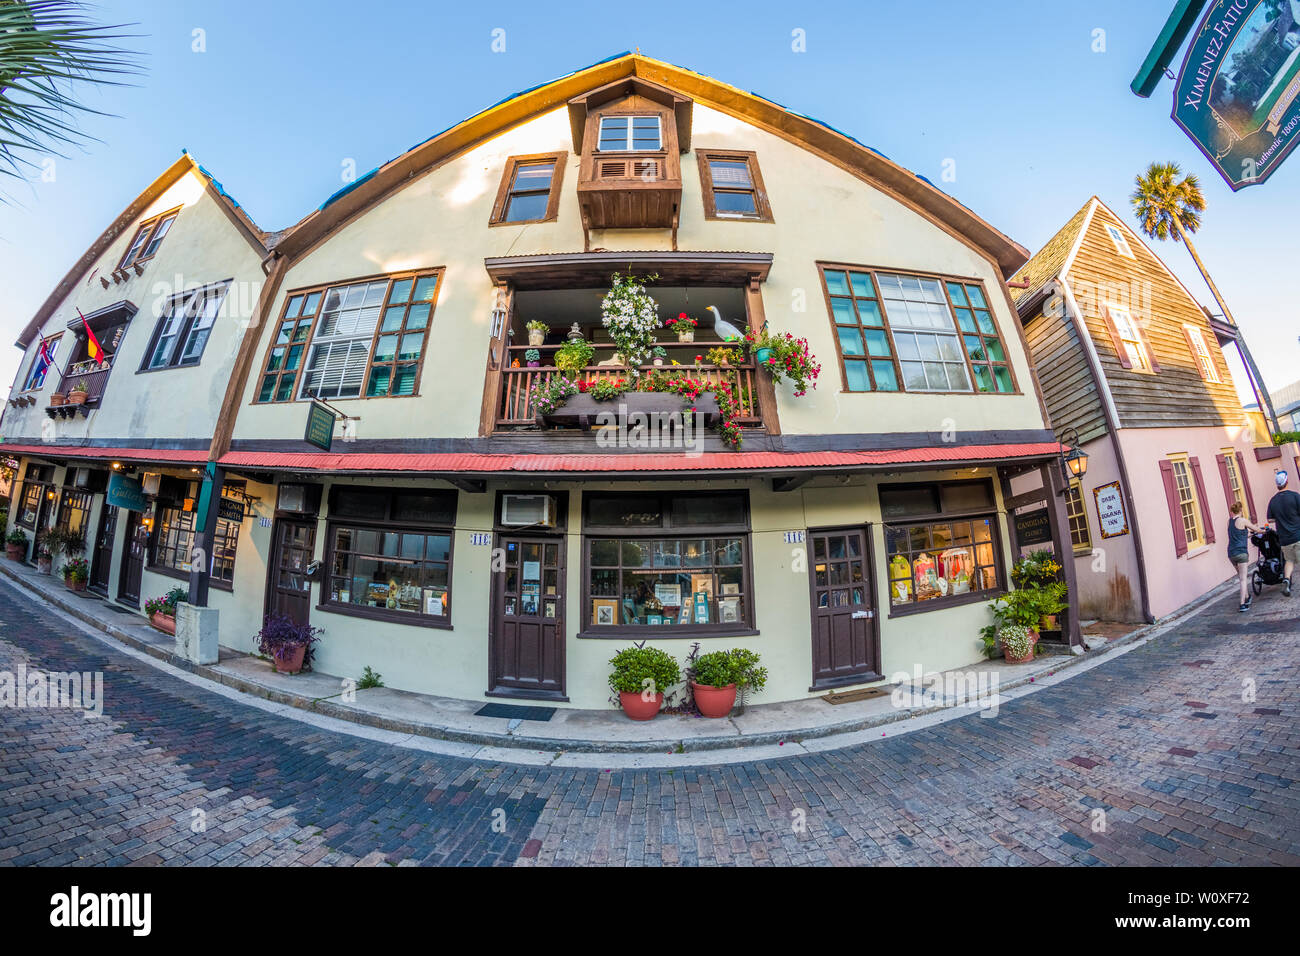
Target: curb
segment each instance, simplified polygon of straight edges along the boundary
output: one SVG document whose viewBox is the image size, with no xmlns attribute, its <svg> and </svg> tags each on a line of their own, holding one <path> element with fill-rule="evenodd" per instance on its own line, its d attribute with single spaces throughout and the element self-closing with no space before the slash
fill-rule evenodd
<svg viewBox="0 0 1300 956">
<path fill-rule="evenodd" d="M 972 705 L 939 704 L 898 710 L 807 728 L 749 734 L 628 741 L 570 738 L 553 738 L 467 730 L 361 712 L 327 698 L 313 698 L 274 689 L 206 665 L 195 664 L 95 616 L 83 606 L 60 595 L 43 593 L 0 561 L 0 573 L 14 585 L 126 645 L 177 668 L 251 696 L 355 724 L 405 734 L 472 745 L 558 752 L 628 754 L 729 750 L 776 745 L 851 734 L 900 721 Z M 998 685 L 999 693 L 1030 684 L 1086 661 L 1094 661 L 1157 630 L 1193 614 L 1220 599 L 1236 582 L 1229 580 L 1165 618 L 1137 629 L 1083 655 L 1052 656 L 1052 666 Z"/>
</svg>

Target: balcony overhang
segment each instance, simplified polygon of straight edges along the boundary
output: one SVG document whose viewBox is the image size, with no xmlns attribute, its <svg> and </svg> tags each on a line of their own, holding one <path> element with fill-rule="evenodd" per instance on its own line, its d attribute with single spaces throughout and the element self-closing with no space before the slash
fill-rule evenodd
<svg viewBox="0 0 1300 956">
<path fill-rule="evenodd" d="M 675 91 L 637 76 L 628 76 L 568 100 L 568 105 L 574 149 L 577 154 L 582 154 L 587 116 L 592 111 L 604 104 L 634 94 L 672 109 L 674 115 L 679 149 L 682 154 L 689 153 L 691 146 L 691 127 L 693 100 Z"/>
<path fill-rule="evenodd" d="M 631 271 L 636 274 L 657 274 L 661 283 L 689 283 L 723 285 L 766 281 L 772 264 L 773 254 L 752 252 L 627 251 L 618 252 L 563 253 L 485 258 L 485 267 L 494 284 L 510 284 L 517 290 L 538 290 L 558 288 L 602 287 L 609 284 L 611 273 Z"/>
<path fill-rule="evenodd" d="M 98 332 L 129 322 L 138 311 L 138 307 L 128 300 L 122 300 L 85 315 L 86 322 L 93 331 Z M 81 315 L 75 314 L 67 323 L 67 329 L 74 331 L 83 331 Z"/>
</svg>

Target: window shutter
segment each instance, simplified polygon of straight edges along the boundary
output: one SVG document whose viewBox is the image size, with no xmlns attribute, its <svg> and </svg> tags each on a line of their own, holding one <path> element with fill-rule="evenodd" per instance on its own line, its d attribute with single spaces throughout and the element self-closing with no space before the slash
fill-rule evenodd
<svg viewBox="0 0 1300 956">
<path fill-rule="evenodd" d="M 1216 459 L 1218 464 L 1227 504 L 1229 508 L 1229 512 L 1231 515 L 1231 508 L 1235 501 L 1235 497 L 1232 489 L 1226 456 L 1223 454 L 1217 454 Z"/>
<path fill-rule="evenodd" d="M 1172 463 L 1166 459 L 1159 462 L 1172 528 L 1176 555 L 1181 558 L 1187 551 L 1186 536 L 1182 521 Z"/>
<path fill-rule="evenodd" d="M 1256 511 L 1243 455 L 1238 450 L 1235 454 L 1237 462 L 1239 479 L 1241 483 L 1242 490 L 1246 499 L 1251 522 L 1257 522 Z"/>
<path fill-rule="evenodd" d="M 1205 492 L 1205 486 L 1198 457 L 1190 456 L 1189 458 L 1203 520 L 1205 540 L 1207 544 L 1215 543 L 1215 536 L 1210 509 L 1209 502 Z"/>
<path fill-rule="evenodd" d="M 1152 373 L 1159 373 L 1161 368 L 1153 347 L 1144 327 L 1141 321 L 1137 316 L 1133 316 L 1133 323 L 1137 331 L 1148 358 Z"/>
<path fill-rule="evenodd" d="M 1117 358 L 1122 366 L 1127 369 L 1132 369 L 1132 364 L 1125 346 L 1108 306 L 1102 308 L 1102 314 L 1109 331 Z"/>
</svg>

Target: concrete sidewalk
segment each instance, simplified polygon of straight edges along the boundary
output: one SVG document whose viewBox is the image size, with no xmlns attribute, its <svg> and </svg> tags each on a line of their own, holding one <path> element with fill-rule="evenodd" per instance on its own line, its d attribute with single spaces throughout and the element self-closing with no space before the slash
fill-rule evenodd
<svg viewBox="0 0 1300 956">
<path fill-rule="evenodd" d="M 317 672 L 289 676 L 275 673 L 268 661 L 222 647 L 217 665 L 195 665 L 174 655 L 174 639 L 148 625 L 141 616 L 90 593 L 69 592 L 60 579 L 12 561 L 0 559 L 0 574 L 35 596 L 129 646 L 176 667 L 247 694 L 317 714 L 397 733 L 483 746 L 555 753 L 681 753 L 775 746 L 855 733 L 901 720 L 958 707 L 965 711 L 996 705 L 994 696 L 971 701 L 932 693 L 922 698 L 918 687 L 897 707 L 890 693 L 863 700 L 832 704 L 821 698 L 774 704 L 751 704 L 742 715 L 719 719 L 661 714 L 650 722 L 629 721 L 616 706 L 605 710 L 558 709 L 545 721 L 475 715 L 487 701 L 466 701 L 385 688 L 355 690 L 355 701 L 343 700 L 343 678 Z M 1012 665 L 998 659 L 948 673 L 963 680 L 947 687 L 977 686 L 995 694 L 1042 679 L 1141 637 L 1150 627 L 1140 627 L 1122 635 L 1091 639 L 1087 655 L 1045 655 L 1028 664 Z M 1188 613 L 1217 598 L 1219 588 L 1179 613 Z"/>
</svg>

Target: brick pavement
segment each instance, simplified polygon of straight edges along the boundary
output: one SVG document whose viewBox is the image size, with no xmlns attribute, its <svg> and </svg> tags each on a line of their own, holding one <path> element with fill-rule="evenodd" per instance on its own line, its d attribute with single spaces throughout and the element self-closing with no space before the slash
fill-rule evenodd
<svg viewBox="0 0 1300 956">
<path fill-rule="evenodd" d="M 1266 593 L 1247 617 L 1223 600 L 1146 645 L 1004 706 L 994 720 L 974 715 L 850 748 L 781 760 L 665 770 L 598 771 L 487 764 L 431 754 L 316 728 L 228 699 L 159 671 L 54 619 L 8 588 L 0 588 L 0 671 L 30 668 L 105 672 L 105 717 L 93 721 L 67 710 L 0 709 L 0 864 L 217 865 L 543 865 L 1114 864 L 1300 864 L 1300 736 L 1297 664 L 1300 659 L 1300 601 Z"/>
</svg>

